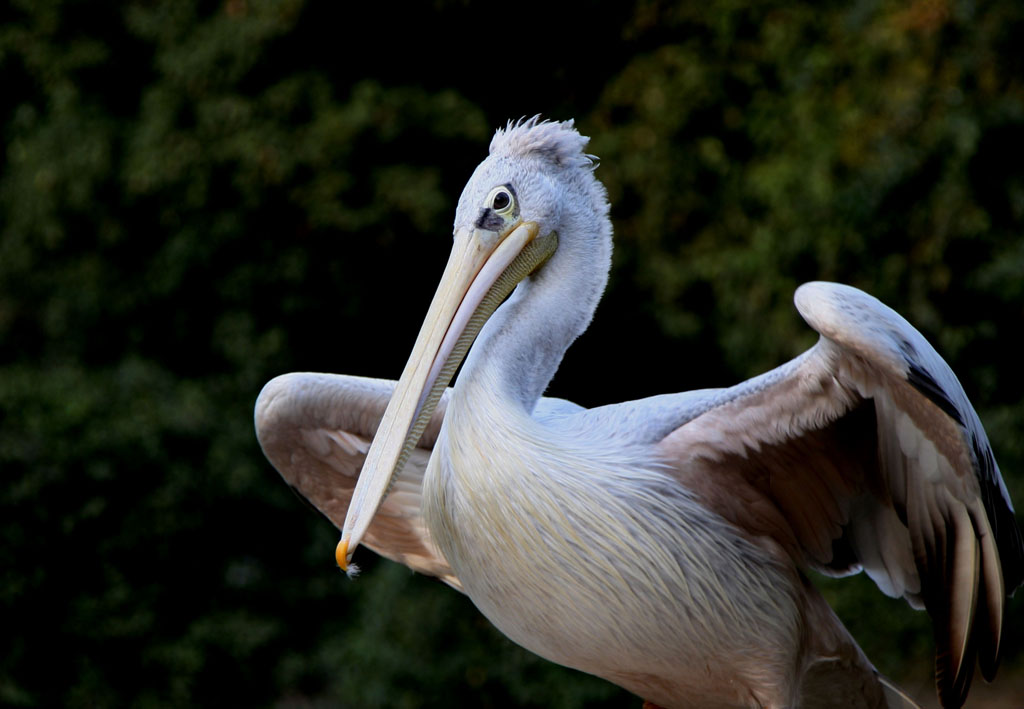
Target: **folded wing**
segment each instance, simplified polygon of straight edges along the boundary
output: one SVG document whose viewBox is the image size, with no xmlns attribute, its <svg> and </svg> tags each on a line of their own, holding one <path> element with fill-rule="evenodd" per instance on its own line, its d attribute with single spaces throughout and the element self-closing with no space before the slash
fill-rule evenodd
<svg viewBox="0 0 1024 709">
<path fill-rule="evenodd" d="M 257 400 L 255 414 L 257 437 L 266 456 L 289 484 L 340 529 L 366 453 L 395 386 L 393 381 L 329 374 L 293 373 L 276 377 L 264 387 Z M 440 429 L 447 403 L 447 392 L 442 398 L 423 435 L 375 516 L 363 543 L 382 555 L 424 574 L 435 576 L 461 591 L 461 584 L 431 539 L 422 517 L 420 506 L 423 476 L 432 447 Z"/>
</svg>

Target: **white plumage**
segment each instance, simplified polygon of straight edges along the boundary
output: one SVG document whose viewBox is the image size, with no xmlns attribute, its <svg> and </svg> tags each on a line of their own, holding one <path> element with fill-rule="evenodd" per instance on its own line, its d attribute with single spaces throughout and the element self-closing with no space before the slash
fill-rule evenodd
<svg viewBox="0 0 1024 709">
<path fill-rule="evenodd" d="M 508 637 L 546 658 L 604 677 L 662 706 L 902 706 L 910 703 L 878 675 L 801 570 L 808 567 L 839 576 L 865 568 L 883 591 L 928 609 L 936 623 L 939 698 L 948 706 L 962 705 L 977 661 L 987 678 L 995 673 L 1005 598 L 1024 578 L 1024 550 L 1006 491 L 980 422 L 952 372 L 919 333 L 895 313 L 861 291 L 835 284 L 807 283 L 796 294 L 797 309 L 822 336 L 815 347 L 789 363 L 735 387 L 667 395 L 593 409 L 541 397 L 569 345 L 588 326 L 607 279 L 612 244 L 607 199 L 573 124 L 533 120 L 499 130 L 458 203 L 453 255 L 404 374 L 398 383 L 315 373 L 284 375 L 267 384 L 256 405 L 256 425 L 262 447 L 278 471 L 344 531 L 338 559 L 344 565 L 359 542 L 461 589 Z M 454 389 L 441 391 L 482 323 Z"/>
</svg>

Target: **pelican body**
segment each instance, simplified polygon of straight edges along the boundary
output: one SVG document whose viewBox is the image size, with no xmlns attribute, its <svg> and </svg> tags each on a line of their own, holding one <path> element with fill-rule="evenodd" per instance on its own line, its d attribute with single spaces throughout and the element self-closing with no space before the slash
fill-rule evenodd
<svg viewBox="0 0 1024 709">
<path fill-rule="evenodd" d="M 944 707 L 963 705 L 976 664 L 988 680 L 996 673 L 1006 597 L 1024 581 L 1024 547 L 1007 492 L 979 419 L 949 367 L 917 331 L 896 313 L 856 288 L 826 283 L 805 284 L 796 292 L 797 311 L 821 334 L 818 344 L 788 364 L 734 387 L 666 395 L 590 409 L 542 396 L 569 345 L 588 327 L 607 280 L 612 245 L 607 197 L 573 124 L 528 120 L 501 129 L 462 194 L 456 215 L 453 252 L 405 371 L 398 382 L 305 372 L 278 377 L 266 385 L 256 405 L 257 433 L 264 452 L 285 478 L 343 530 L 336 557 L 344 569 L 360 543 L 463 591 L 498 629 L 524 647 L 557 663 L 598 675 L 664 707 L 862 707 L 915 706 L 877 672 L 804 573 L 809 567 L 836 576 L 865 570 L 884 592 L 930 612 L 935 622 L 937 689 Z M 463 357 L 465 364 L 453 388 L 446 388 Z"/>
</svg>

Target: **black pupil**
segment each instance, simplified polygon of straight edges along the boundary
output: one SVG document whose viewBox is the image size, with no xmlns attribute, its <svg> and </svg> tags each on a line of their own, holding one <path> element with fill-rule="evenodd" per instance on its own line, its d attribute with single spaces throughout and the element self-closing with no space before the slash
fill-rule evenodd
<svg viewBox="0 0 1024 709">
<path fill-rule="evenodd" d="M 508 193 L 504 191 L 498 193 L 494 196 L 493 203 L 493 209 L 500 210 L 506 208 L 510 203 L 510 197 Z"/>
</svg>

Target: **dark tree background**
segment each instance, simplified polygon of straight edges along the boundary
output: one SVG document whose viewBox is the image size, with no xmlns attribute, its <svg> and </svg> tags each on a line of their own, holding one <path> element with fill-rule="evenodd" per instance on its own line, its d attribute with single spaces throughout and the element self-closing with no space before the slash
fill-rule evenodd
<svg viewBox="0 0 1024 709">
<path fill-rule="evenodd" d="M 30 706 L 280 705 L 285 706 L 638 706 L 640 702 L 595 679 L 552 666 L 505 641 L 458 593 L 363 551 L 364 576 L 352 583 L 333 568 L 334 527 L 298 503 L 261 456 L 250 416 L 262 383 L 285 370 L 316 370 L 396 377 L 446 259 L 456 199 L 497 125 L 522 116 L 574 117 L 603 161 L 598 173 L 612 196 L 618 247 L 607 300 L 555 379 L 550 392 L 591 405 L 668 391 L 729 384 L 780 363 L 814 342 L 790 302 L 797 284 L 816 278 L 846 281 L 876 294 L 913 321 L 951 362 L 987 426 L 1013 496 L 1024 505 L 1024 376 L 1017 344 L 1024 316 L 1024 6 L 1015 0 L 981 3 L 928 0 L 819 4 L 710 2 L 556 3 L 333 3 L 322 0 L 136 1 L 16 0 L 0 9 L 0 624 L 0 704 Z M 882 671 L 929 698 L 932 647 L 928 620 L 860 578 L 824 583 L 830 599 Z M 999 702 L 1024 689 L 1024 606 L 1019 595 L 1010 608 Z"/>
</svg>

